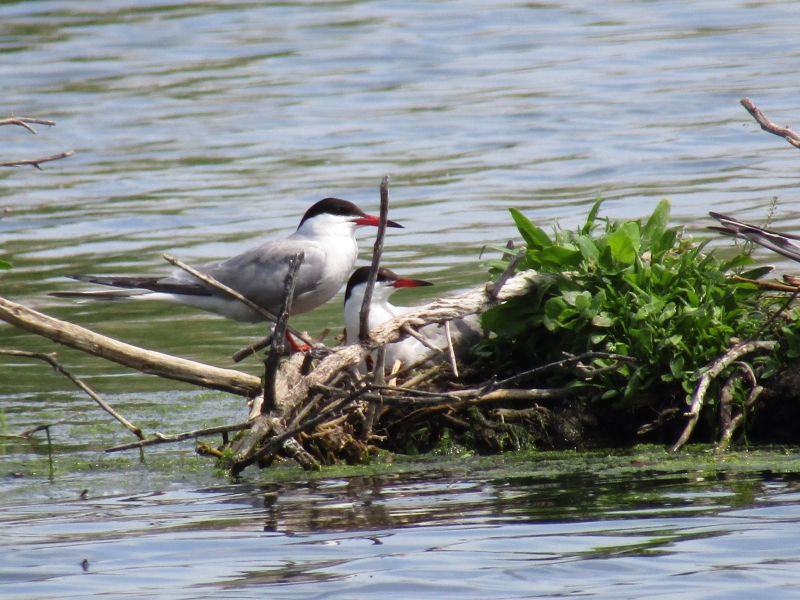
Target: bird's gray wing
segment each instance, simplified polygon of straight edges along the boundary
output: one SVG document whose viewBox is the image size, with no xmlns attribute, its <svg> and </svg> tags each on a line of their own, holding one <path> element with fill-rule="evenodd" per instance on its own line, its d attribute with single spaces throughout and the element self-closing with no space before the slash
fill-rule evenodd
<svg viewBox="0 0 800 600">
<path fill-rule="evenodd" d="M 324 247 L 312 241 L 287 239 L 268 242 L 222 262 L 217 261 L 200 266 L 197 270 L 210 276 L 237 291 L 257 304 L 273 312 L 279 311 L 290 258 L 303 251 L 304 259 L 296 279 L 295 298 L 315 289 L 323 270 L 326 257 Z M 197 283 L 197 279 L 184 272 L 177 273 L 172 277 L 183 283 Z M 223 292 L 212 290 L 213 295 L 225 296 Z"/>
</svg>

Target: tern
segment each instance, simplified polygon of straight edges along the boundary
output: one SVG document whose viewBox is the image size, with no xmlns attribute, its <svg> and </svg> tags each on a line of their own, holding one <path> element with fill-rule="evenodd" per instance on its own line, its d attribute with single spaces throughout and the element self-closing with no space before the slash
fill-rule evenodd
<svg viewBox="0 0 800 600">
<path fill-rule="evenodd" d="M 259 306 L 276 315 L 280 312 L 285 280 L 289 267 L 289 259 L 303 251 L 304 257 L 298 272 L 291 310 L 292 315 L 308 312 L 327 302 L 339 291 L 353 268 L 358 252 L 355 230 L 362 226 L 379 226 L 379 218 L 365 213 L 350 201 L 334 198 L 325 198 L 312 205 L 305 213 L 296 231 L 284 239 L 270 241 L 226 260 L 211 262 L 195 268 L 198 272 L 210 276 L 241 294 Z M 70 275 L 72 279 L 124 289 L 99 292 L 53 292 L 52 296 L 106 300 L 125 298 L 158 300 L 187 305 L 242 322 L 262 322 L 264 317 L 244 304 L 180 269 L 167 277 Z M 387 221 L 387 227 L 403 227 L 394 221 Z"/>
<path fill-rule="evenodd" d="M 393 306 L 388 300 L 393 292 L 401 288 L 429 286 L 434 285 L 426 281 L 400 277 L 389 269 L 379 268 L 369 310 L 369 328 L 372 329 L 386 321 L 414 309 L 412 307 Z M 360 267 L 350 276 L 345 293 L 344 312 L 346 343 L 353 344 L 358 341 L 360 326 L 360 311 L 363 303 L 370 267 Z M 385 355 L 385 365 L 391 368 L 398 359 L 406 366 L 417 363 L 427 357 L 433 358 L 437 353 L 413 337 L 409 337 L 403 340 L 387 345 Z M 451 322 L 451 338 L 456 354 L 462 358 L 468 353 L 469 348 L 481 338 L 482 332 L 477 316 L 471 315 L 462 319 L 457 319 Z M 443 349 L 447 348 L 445 325 L 431 324 L 420 329 L 419 333 L 433 346 Z M 447 356 L 439 353 L 440 361 Z"/>
<path fill-rule="evenodd" d="M 731 217 L 711 211 L 710 215 L 721 223 L 722 227 L 714 226 L 710 229 L 729 235 L 742 238 L 767 248 L 783 256 L 800 262 L 800 236 L 796 235 L 776 232 L 753 225 L 741 222 Z"/>
</svg>

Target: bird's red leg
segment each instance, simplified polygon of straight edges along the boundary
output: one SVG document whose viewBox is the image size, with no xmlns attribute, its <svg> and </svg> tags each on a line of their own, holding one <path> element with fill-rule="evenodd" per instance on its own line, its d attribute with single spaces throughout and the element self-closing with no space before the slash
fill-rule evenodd
<svg viewBox="0 0 800 600">
<path fill-rule="evenodd" d="M 302 352 L 306 352 L 312 348 L 306 344 L 302 343 L 297 343 L 292 335 L 287 331 L 285 333 L 285 337 L 290 346 L 291 353 Z"/>
</svg>

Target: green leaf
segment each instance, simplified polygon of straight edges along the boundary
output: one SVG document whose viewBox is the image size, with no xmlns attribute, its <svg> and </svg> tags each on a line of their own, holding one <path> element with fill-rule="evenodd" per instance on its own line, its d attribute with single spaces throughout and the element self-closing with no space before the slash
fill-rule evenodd
<svg viewBox="0 0 800 600">
<path fill-rule="evenodd" d="M 584 236 L 589 234 L 592 230 L 594 226 L 594 223 L 599 213 L 600 207 L 605 200 L 598 195 L 589 213 L 585 224 L 581 231 Z"/>
<path fill-rule="evenodd" d="M 637 256 L 640 245 L 640 235 L 638 222 L 630 221 L 625 223 L 618 229 L 608 236 L 607 240 L 613 259 L 624 264 L 630 264 L 634 262 Z"/>
<path fill-rule="evenodd" d="M 535 252 L 534 255 L 543 265 L 546 265 L 558 271 L 565 270 L 570 270 L 578 267 L 583 260 L 583 256 L 580 251 L 553 245 Z"/>
<path fill-rule="evenodd" d="M 600 252 L 599 250 L 592 240 L 586 235 L 579 235 L 575 240 L 582 254 L 584 259 L 591 263 L 595 263 L 599 261 Z"/>
<path fill-rule="evenodd" d="M 671 207 L 671 203 L 668 198 L 664 198 L 659 203 L 647 222 L 642 229 L 641 234 L 642 239 L 646 242 L 646 246 L 649 247 L 653 240 L 660 239 L 668 224 L 670 216 Z"/>
<path fill-rule="evenodd" d="M 530 249 L 540 249 L 552 246 L 553 242 L 549 237 L 541 228 L 537 227 L 526 217 L 518 210 L 514 208 L 509 208 L 510 212 L 521 235 Z"/>
<path fill-rule="evenodd" d="M 8 269 L 12 268 L 12 265 L 6 261 L 0 260 L 0 269 Z"/>
<path fill-rule="evenodd" d="M 720 265 L 720 271 L 728 271 L 743 266 L 747 266 L 755 263 L 755 260 L 749 256 L 745 254 L 740 254 L 725 262 Z"/>
<path fill-rule="evenodd" d="M 747 279 L 757 280 L 772 272 L 774 270 L 774 266 L 765 266 L 759 267 L 740 273 L 740 277 Z"/>
<path fill-rule="evenodd" d="M 662 255 L 672 249 L 675 245 L 679 237 L 680 228 L 678 227 L 668 229 L 656 240 L 651 239 L 651 243 L 650 247 L 651 251 L 651 262 L 655 262 L 660 259 Z"/>
</svg>

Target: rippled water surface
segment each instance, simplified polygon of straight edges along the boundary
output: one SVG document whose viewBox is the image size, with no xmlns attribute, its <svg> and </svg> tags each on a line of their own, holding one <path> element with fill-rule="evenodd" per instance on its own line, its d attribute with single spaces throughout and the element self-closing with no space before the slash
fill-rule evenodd
<svg viewBox="0 0 800 600">
<path fill-rule="evenodd" d="M 514 206 L 542 225 L 578 225 L 598 193 L 607 199 L 604 213 L 613 217 L 645 216 L 664 195 L 673 199 L 673 220 L 704 236 L 710 209 L 761 221 L 777 195 L 776 227 L 800 229 L 795 183 L 799 151 L 757 127 L 738 101 L 748 95 L 778 124 L 799 123 L 797 2 L 469 2 L 111 2 L 8 2 L 0 4 L 0 114 L 56 119 L 35 136 L 18 127 L 0 126 L 0 160 L 39 157 L 74 148 L 75 156 L 34 168 L 0 169 L 0 257 L 15 266 L 0 276 L 0 295 L 150 348 L 228 366 L 231 353 L 264 331 L 186 309 L 148 304 L 75 304 L 45 296 L 47 291 L 84 289 L 64 274 L 167 273 L 164 251 L 191 263 L 233 255 L 270 237 L 290 233 L 309 204 L 325 196 L 344 197 L 375 213 L 381 176 L 391 175 L 392 218 L 407 226 L 388 235 L 384 264 L 400 272 L 428 279 L 443 293 L 485 281 L 481 247 L 517 237 L 506 208 Z M 53 478 L 42 433 L 29 442 L 5 441 L 0 466 L 1 537 L 0 596 L 7 597 L 163 596 L 168 597 L 530 597 L 576 595 L 626 597 L 794 597 L 800 537 L 794 471 L 779 452 L 731 475 L 729 466 L 633 471 L 589 463 L 539 475 L 476 472 L 471 462 L 436 473 L 387 469 L 387 474 L 314 481 L 289 468 L 230 485 L 187 445 L 148 452 L 145 464 L 136 456 L 104 455 L 102 449 L 129 438 L 45 365 L 4 358 L 0 364 L 0 432 L 13 432 L 82 412 L 53 430 Z M 58 358 L 148 431 L 176 431 L 240 420 L 246 410 L 240 399 L 191 391 L 179 384 L 147 378 L 61 348 Z M 295 323 L 313 333 L 341 325 L 340 298 Z M 49 351 L 54 345 L 0 324 L 0 346 Z M 367 264 L 371 240 L 361 231 L 361 264 Z M 420 301 L 424 296 L 405 295 L 399 303 Z"/>
</svg>

